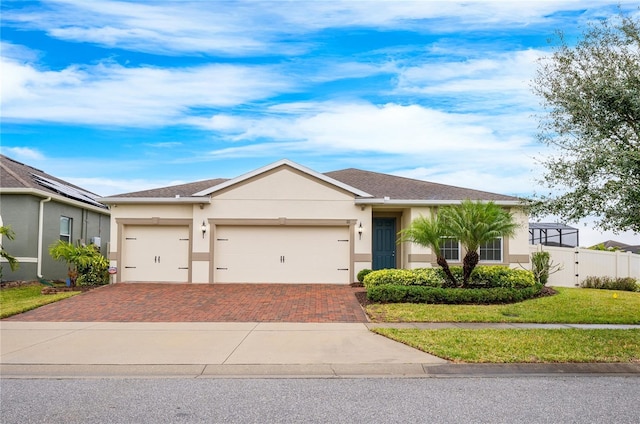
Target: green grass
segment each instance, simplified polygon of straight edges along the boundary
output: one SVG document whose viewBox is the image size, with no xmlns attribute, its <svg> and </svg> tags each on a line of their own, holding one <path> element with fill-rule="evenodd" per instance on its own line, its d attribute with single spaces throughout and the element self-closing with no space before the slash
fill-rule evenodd
<svg viewBox="0 0 640 424">
<path fill-rule="evenodd" d="M 605 324 L 640 324 L 640 293 L 591 289 L 556 288 L 558 294 L 506 305 L 444 305 L 403 303 L 395 304 L 373 304 L 366 307 L 367 313 L 373 322 L 458 322 L 523 323 L 582 323 Z"/>
<path fill-rule="evenodd" d="M 624 330 L 603 330 L 561 329 L 555 330 L 527 329 L 488 329 L 478 330 L 456 329 L 426 330 L 410 329 L 377 328 L 372 331 L 439 357 L 456 362 L 483 363 L 573 363 L 640 362 L 640 329 Z"/>
<path fill-rule="evenodd" d="M 0 290 L 0 318 L 4 318 L 34 309 L 47 304 L 52 303 L 78 294 L 81 292 L 69 292 L 50 295 L 41 295 L 42 285 L 30 285 Z"/>
</svg>

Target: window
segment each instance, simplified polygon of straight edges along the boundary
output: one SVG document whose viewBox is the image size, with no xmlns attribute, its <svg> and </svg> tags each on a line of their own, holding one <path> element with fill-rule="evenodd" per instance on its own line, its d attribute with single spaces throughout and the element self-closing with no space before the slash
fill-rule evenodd
<svg viewBox="0 0 640 424">
<path fill-rule="evenodd" d="M 502 238 L 496 238 L 480 246 L 480 261 L 502 262 Z"/>
<path fill-rule="evenodd" d="M 72 218 L 61 216 L 60 219 L 60 240 L 65 241 L 69 243 L 71 243 L 72 237 L 71 230 L 72 232 Z"/>
<path fill-rule="evenodd" d="M 453 238 L 444 238 L 441 244 L 441 253 L 446 260 L 449 261 L 460 262 L 460 248 L 459 241 Z"/>
</svg>

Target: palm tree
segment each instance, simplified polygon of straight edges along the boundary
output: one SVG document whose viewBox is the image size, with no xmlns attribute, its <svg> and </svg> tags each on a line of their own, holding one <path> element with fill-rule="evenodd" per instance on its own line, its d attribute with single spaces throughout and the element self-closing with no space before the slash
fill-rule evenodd
<svg viewBox="0 0 640 424">
<path fill-rule="evenodd" d="M 440 247 L 443 240 L 447 235 L 445 229 L 438 215 L 428 218 L 421 216 L 413 220 L 408 228 L 400 231 L 400 235 L 399 242 L 412 242 L 425 247 L 430 247 L 436 256 L 438 265 L 442 268 L 449 281 L 449 285 L 456 286 L 457 282 L 450 269 L 447 260 L 442 254 Z"/>
<path fill-rule="evenodd" d="M 473 270 L 480 260 L 478 252 L 481 245 L 500 237 L 508 237 L 513 236 L 519 224 L 515 222 L 513 215 L 508 211 L 492 202 L 484 203 L 480 201 L 474 202 L 465 199 L 460 205 L 444 207 L 439 212 L 440 219 L 445 232 L 448 236 L 457 238 L 467 251 L 463 260 L 463 285 L 467 284 Z"/>
<path fill-rule="evenodd" d="M 14 271 L 19 268 L 19 263 L 17 259 L 13 256 L 8 253 L 0 243 L 0 257 L 6 259 L 12 271 Z M 9 240 L 15 240 L 15 234 L 10 226 L 0 226 L 0 237 L 5 236 Z M 2 276 L 2 268 L 0 265 L 0 279 Z"/>
</svg>

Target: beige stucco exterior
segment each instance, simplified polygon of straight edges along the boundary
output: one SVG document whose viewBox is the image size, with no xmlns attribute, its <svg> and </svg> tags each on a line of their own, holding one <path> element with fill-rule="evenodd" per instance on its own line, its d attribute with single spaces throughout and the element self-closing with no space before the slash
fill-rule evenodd
<svg viewBox="0 0 640 424">
<path fill-rule="evenodd" d="M 438 209 L 435 205 L 370 205 L 355 201 L 368 195 L 292 163 L 284 162 L 243 176 L 188 198 L 145 199 L 127 198 L 111 200 L 111 227 L 110 262 L 118 270 L 114 281 L 145 281 L 139 276 L 148 275 L 156 281 L 200 283 L 239 282 L 246 276 L 245 282 L 287 282 L 347 284 L 355 281 L 359 270 L 372 267 L 372 231 L 374 217 L 395 218 L 397 230 L 407 227 L 417 216 L 430 214 Z M 430 249 L 410 243 L 397 245 L 396 267 L 413 268 L 434 266 L 435 258 Z M 517 219 L 523 224 L 516 237 L 504 241 L 504 263 L 527 262 L 529 253 L 526 215 L 514 208 Z M 173 267 L 181 271 L 157 273 L 159 266 Z M 246 245 L 246 253 L 236 242 L 240 240 Z M 339 273 L 327 272 L 328 267 L 334 267 Z M 265 251 L 265 257 L 257 256 L 259 251 Z M 186 234 L 186 239 L 175 234 Z M 321 231 L 325 227 L 327 236 Z"/>
</svg>

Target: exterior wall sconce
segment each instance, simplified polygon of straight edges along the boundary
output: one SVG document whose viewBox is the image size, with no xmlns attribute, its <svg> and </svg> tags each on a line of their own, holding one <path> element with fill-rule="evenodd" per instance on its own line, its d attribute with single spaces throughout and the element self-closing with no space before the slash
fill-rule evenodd
<svg viewBox="0 0 640 424">
<path fill-rule="evenodd" d="M 206 222 L 203 220 L 201 227 L 202 234 L 203 240 L 205 237 L 205 235 L 208 227 L 207 226 Z"/>
<path fill-rule="evenodd" d="M 362 225 L 362 223 L 361 221 L 357 229 L 357 231 L 359 236 L 359 240 L 361 240 L 364 229 Z"/>
</svg>

